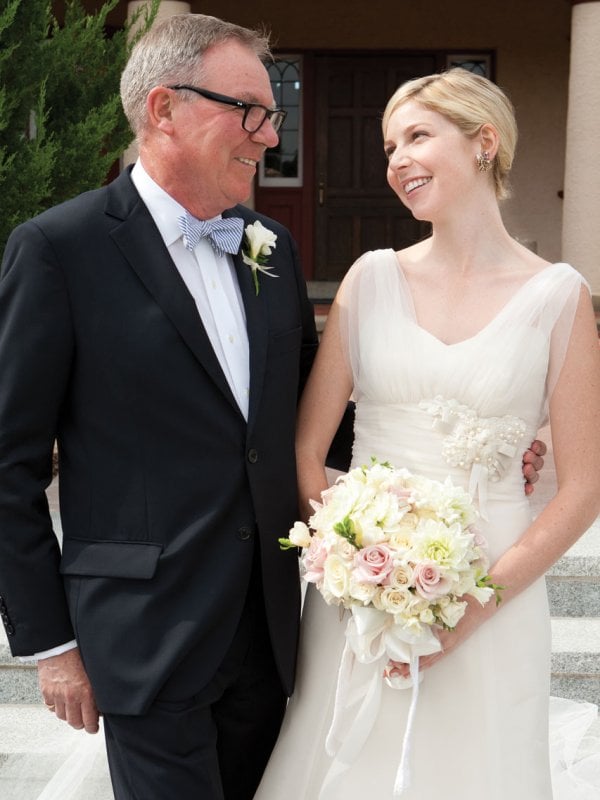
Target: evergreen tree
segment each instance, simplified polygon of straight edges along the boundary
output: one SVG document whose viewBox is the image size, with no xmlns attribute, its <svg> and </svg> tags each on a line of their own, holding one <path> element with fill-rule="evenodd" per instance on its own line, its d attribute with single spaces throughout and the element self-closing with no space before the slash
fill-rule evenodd
<svg viewBox="0 0 600 800">
<path fill-rule="evenodd" d="M 11 0 L 3 3 L 0 17 L 0 248 L 3 248 L 9 232 L 18 222 L 29 217 L 43 209 L 51 194 L 51 176 L 57 146 L 46 135 L 45 81 L 40 62 L 40 44 L 47 38 L 49 23 L 49 9 L 46 0 L 29 0 L 26 11 L 22 0 Z"/>
<path fill-rule="evenodd" d="M 59 25 L 47 0 L 0 0 L 0 253 L 14 225 L 52 205 L 103 183 L 112 165 L 133 138 L 119 101 L 119 78 L 132 44 L 151 23 L 157 11 L 159 0 L 153 0 L 148 14 L 136 37 L 129 36 L 136 19 L 110 37 L 106 34 L 106 19 L 119 0 L 107 0 L 95 14 L 87 13 L 79 0 L 66 0 L 63 25 Z"/>
</svg>

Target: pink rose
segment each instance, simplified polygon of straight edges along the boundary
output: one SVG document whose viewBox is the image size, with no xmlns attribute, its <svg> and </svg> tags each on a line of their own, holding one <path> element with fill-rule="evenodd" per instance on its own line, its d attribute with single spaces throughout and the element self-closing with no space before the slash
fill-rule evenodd
<svg viewBox="0 0 600 800">
<path fill-rule="evenodd" d="M 319 583 L 323 578 L 324 570 L 324 566 L 327 556 L 327 551 L 323 539 L 313 536 L 309 546 L 303 556 L 303 562 L 305 570 L 304 580 L 313 583 Z"/>
<path fill-rule="evenodd" d="M 393 558 L 391 550 L 385 546 L 380 544 L 368 546 L 360 550 L 355 557 L 354 564 L 354 580 L 358 583 L 382 583 L 393 568 Z"/>
<path fill-rule="evenodd" d="M 414 570 L 413 577 L 415 589 L 420 596 L 427 600 L 434 600 L 446 594 L 450 582 L 447 578 L 443 576 L 439 567 L 435 562 L 429 561 L 424 561 L 416 564 Z"/>
</svg>

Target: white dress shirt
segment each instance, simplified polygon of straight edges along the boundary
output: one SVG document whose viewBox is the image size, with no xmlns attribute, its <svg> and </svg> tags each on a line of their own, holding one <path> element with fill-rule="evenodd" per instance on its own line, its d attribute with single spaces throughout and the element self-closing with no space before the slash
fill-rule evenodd
<svg viewBox="0 0 600 800">
<path fill-rule="evenodd" d="M 195 302 L 202 322 L 235 399 L 246 421 L 248 416 L 250 370 L 249 365 L 249 347 L 243 303 L 232 259 L 229 255 L 218 256 L 207 239 L 202 239 L 192 252 L 185 247 L 178 219 L 186 210 L 160 187 L 148 174 L 138 159 L 132 170 L 131 178 L 156 225 L 173 261 Z M 61 654 L 77 646 L 77 642 L 73 640 L 65 644 L 20 660 L 42 659 Z"/>
<path fill-rule="evenodd" d="M 186 210 L 151 179 L 138 159 L 132 171 L 131 178 L 155 223 L 176 267 L 195 301 L 202 322 L 230 387 L 244 417 L 248 418 L 249 386 L 249 347 L 243 303 L 232 259 L 229 255 L 217 256 L 208 239 L 202 239 L 192 252 L 186 248 L 177 220 Z"/>
</svg>

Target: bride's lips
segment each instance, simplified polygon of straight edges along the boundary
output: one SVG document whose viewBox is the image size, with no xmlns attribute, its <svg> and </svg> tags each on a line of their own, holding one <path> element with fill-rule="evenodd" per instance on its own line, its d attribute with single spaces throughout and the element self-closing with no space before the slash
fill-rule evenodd
<svg viewBox="0 0 600 800">
<path fill-rule="evenodd" d="M 423 177 L 413 178 L 407 181 L 403 182 L 402 187 L 406 195 L 408 195 L 416 189 L 427 184 L 432 180 L 431 176 Z"/>
</svg>

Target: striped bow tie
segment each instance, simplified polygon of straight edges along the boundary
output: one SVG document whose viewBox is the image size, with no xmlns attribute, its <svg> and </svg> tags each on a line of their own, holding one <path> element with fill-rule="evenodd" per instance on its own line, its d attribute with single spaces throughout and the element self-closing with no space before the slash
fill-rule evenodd
<svg viewBox="0 0 600 800">
<path fill-rule="evenodd" d="M 236 254 L 239 250 L 243 234 L 244 224 L 242 218 L 221 218 L 208 221 L 199 220 L 187 212 L 178 218 L 178 224 L 183 234 L 185 247 L 192 251 L 202 238 L 208 238 L 216 254 L 221 256 L 225 253 Z"/>
</svg>

